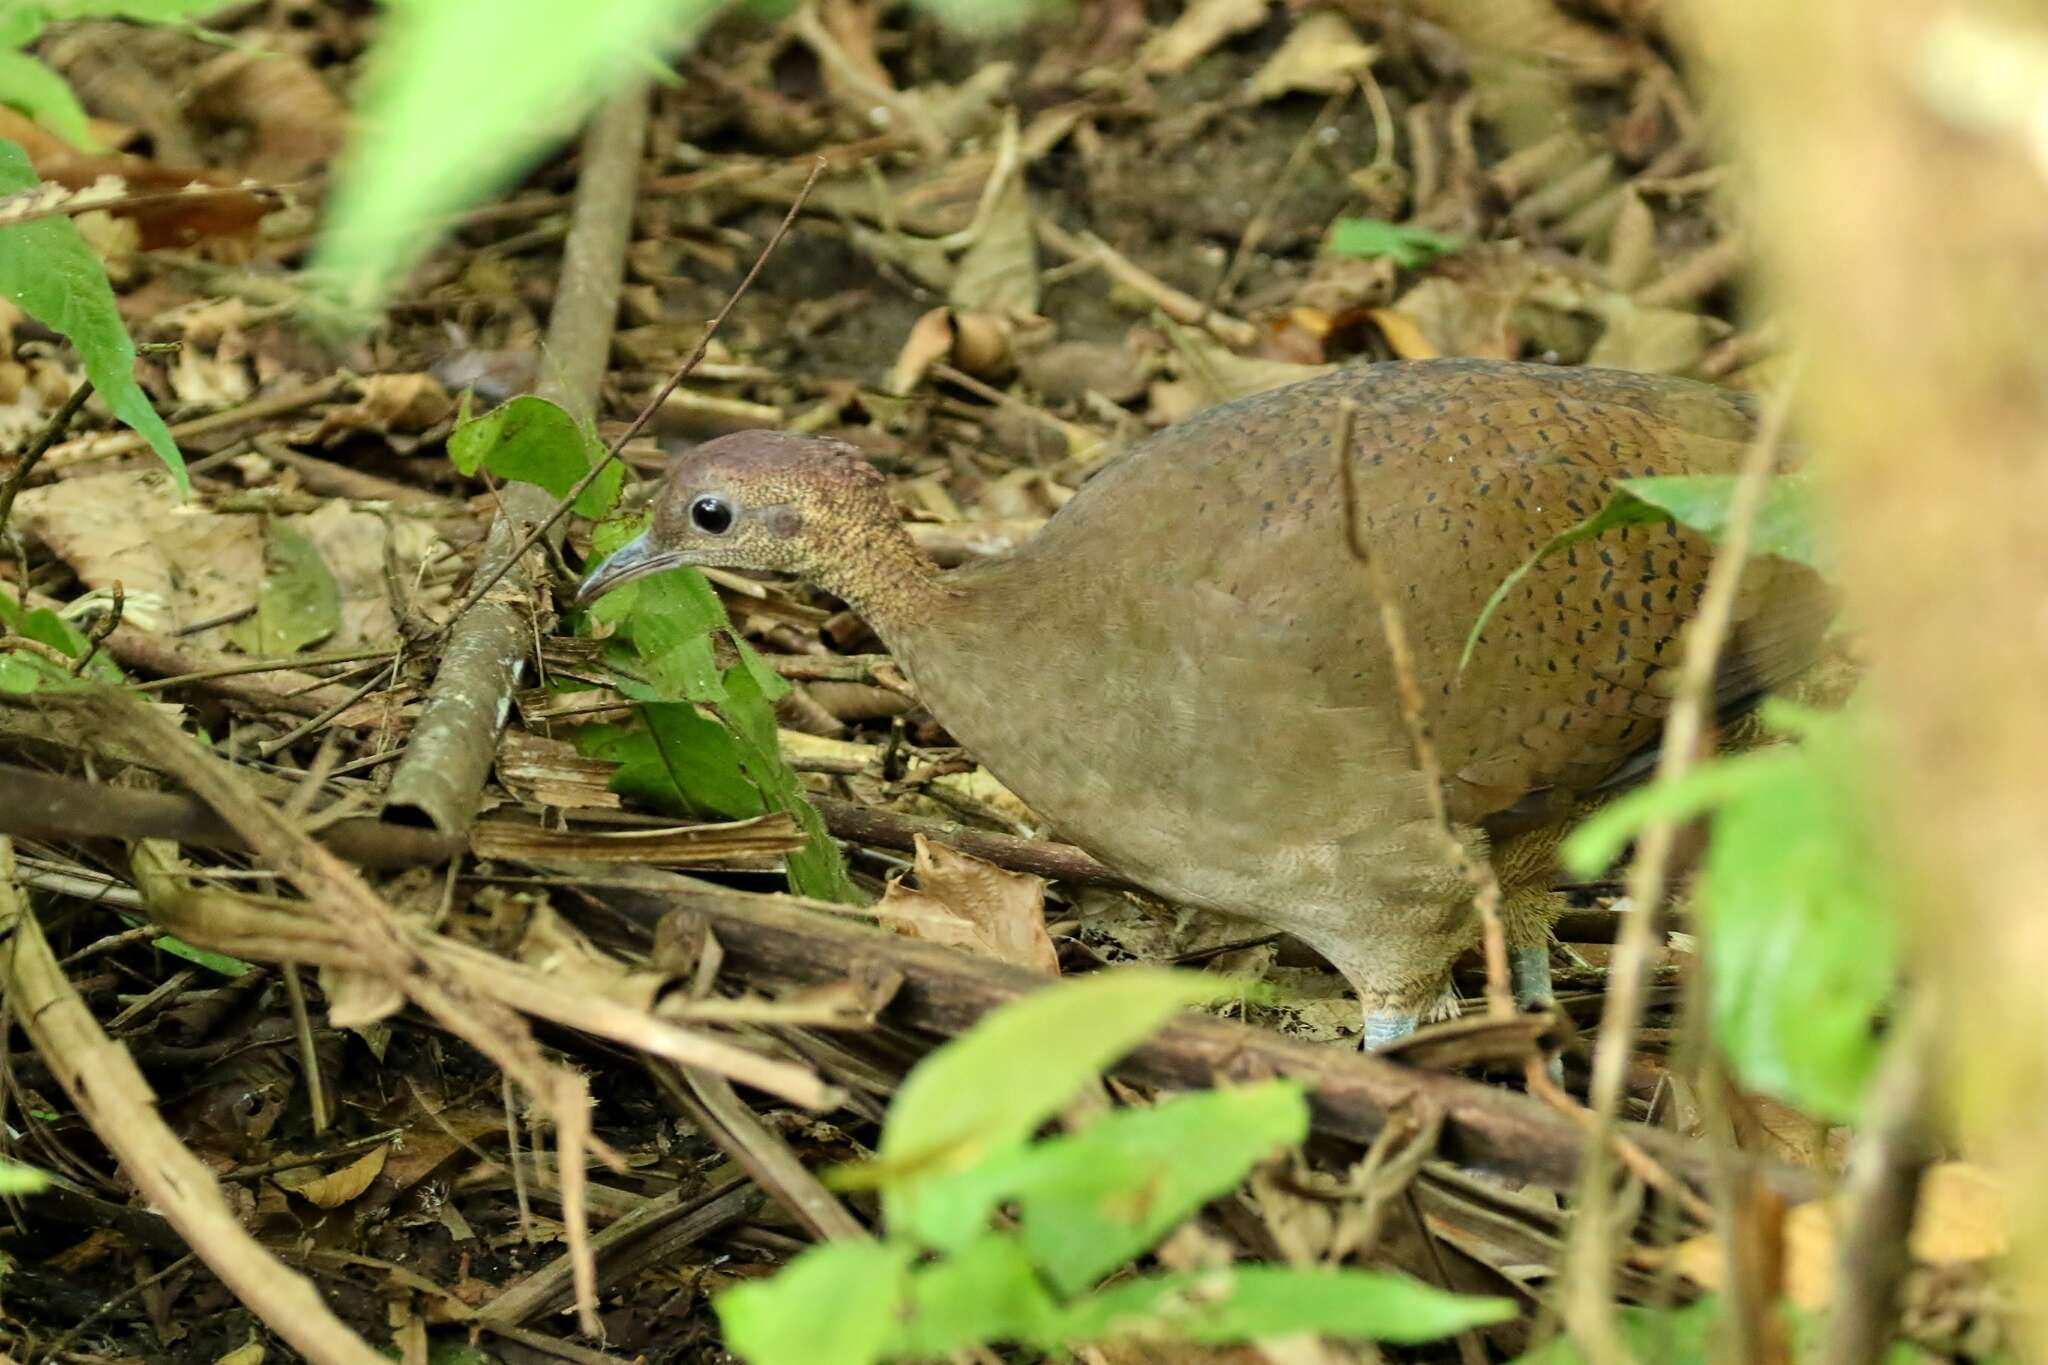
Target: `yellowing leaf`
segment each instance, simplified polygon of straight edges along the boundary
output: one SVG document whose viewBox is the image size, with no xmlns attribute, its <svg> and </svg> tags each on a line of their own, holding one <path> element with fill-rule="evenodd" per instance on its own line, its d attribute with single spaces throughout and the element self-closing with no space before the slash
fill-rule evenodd
<svg viewBox="0 0 2048 1365">
<path fill-rule="evenodd" d="M 312 1167 L 282 1171 L 273 1176 L 276 1183 L 323 1209 L 337 1208 L 361 1195 L 382 1172 L 390 1150 L 388 1145 L 380 1145 L 340 1170 L 323 1173 Z"/>
</svg>

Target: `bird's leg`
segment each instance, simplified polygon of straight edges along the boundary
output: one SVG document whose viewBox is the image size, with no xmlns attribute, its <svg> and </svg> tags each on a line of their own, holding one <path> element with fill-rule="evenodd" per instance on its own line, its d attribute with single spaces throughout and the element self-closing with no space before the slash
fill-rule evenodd
<svg viewBox="0 0 2048 1365">
<path fill-rule="evenodd" d="M 1381 1051 L 1415 1032 L 1419 1024 L 1417 1013 L 1406 1011 L 1367 1009 L 1364 1014 L 1362 1044 L 1365 1051 Z"/>
</svg>

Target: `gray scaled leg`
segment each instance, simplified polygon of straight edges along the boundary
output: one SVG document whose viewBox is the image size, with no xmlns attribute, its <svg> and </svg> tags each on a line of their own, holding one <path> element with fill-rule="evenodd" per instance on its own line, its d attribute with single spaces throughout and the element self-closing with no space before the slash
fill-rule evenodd
<svg viewBox="0 0 2048 1365">
<path fill-rule="evenodd" d="M 1512 992 L 1517 1007 L 1524 1011 L 1550 1008 L 1555 1002 L 1552 975 L 1552 960 L 1549 946 L 1517 946 L 1510 949 L 1509 957 Z"/>
<path fill-rule="evenodd" d="M 1419 1021 L 1417 1015 L 1412 1013 L 1378 1010 L 1369 1010 L 1365 1013 L 1362 1043 L 1365 1051 L 1380 1051 L 1416 1032 Z"/>
</svg>

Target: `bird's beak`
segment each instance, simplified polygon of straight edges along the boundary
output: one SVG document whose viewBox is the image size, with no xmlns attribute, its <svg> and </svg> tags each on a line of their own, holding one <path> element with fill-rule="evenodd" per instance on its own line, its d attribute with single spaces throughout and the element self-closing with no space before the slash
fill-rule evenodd
<svg viewBox="0 0 2048 1365">
<path fill-rule="evenodd" d="M 578 607 L 586 606 L 602 594 L 633 580 L 668 569 L 684 566 L 688 561 L 678 552 L 660 550 L 651 543 L 649 533 L 643 533 L 618 549 L 584 579 L 578 588 L 574 605 Z"/>
</svg>

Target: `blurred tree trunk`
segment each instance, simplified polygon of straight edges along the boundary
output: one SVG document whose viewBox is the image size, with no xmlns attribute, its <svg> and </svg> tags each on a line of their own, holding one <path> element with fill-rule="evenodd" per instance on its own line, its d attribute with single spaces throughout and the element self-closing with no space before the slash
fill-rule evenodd
<svg viewBox="0 0 2048 1365">
<path fill-rule="evenodd" d="M 1872 688 L 1895 733 L 1899 765 L 1886 813 L 1912 862 L 1918 963 L 1942 1003 L 1947 1093 L 1974 1145 L 2008 1172 L 2021 1304 L 2039 1304 L 2048 1254 L 2048 870 L 2048 266 L 2048 15 L 2040 5 L 1948 0 L 1694 0 L 1689 14 L 1739 151 L 1771 302 L 1807 345 L 1799 421 L 1830 479 L 1849 607 L 1873 658 Z M 2048 1355 L 2048 1316 L 2025 1312 L 2034 1352 Z"/>
</svg>

